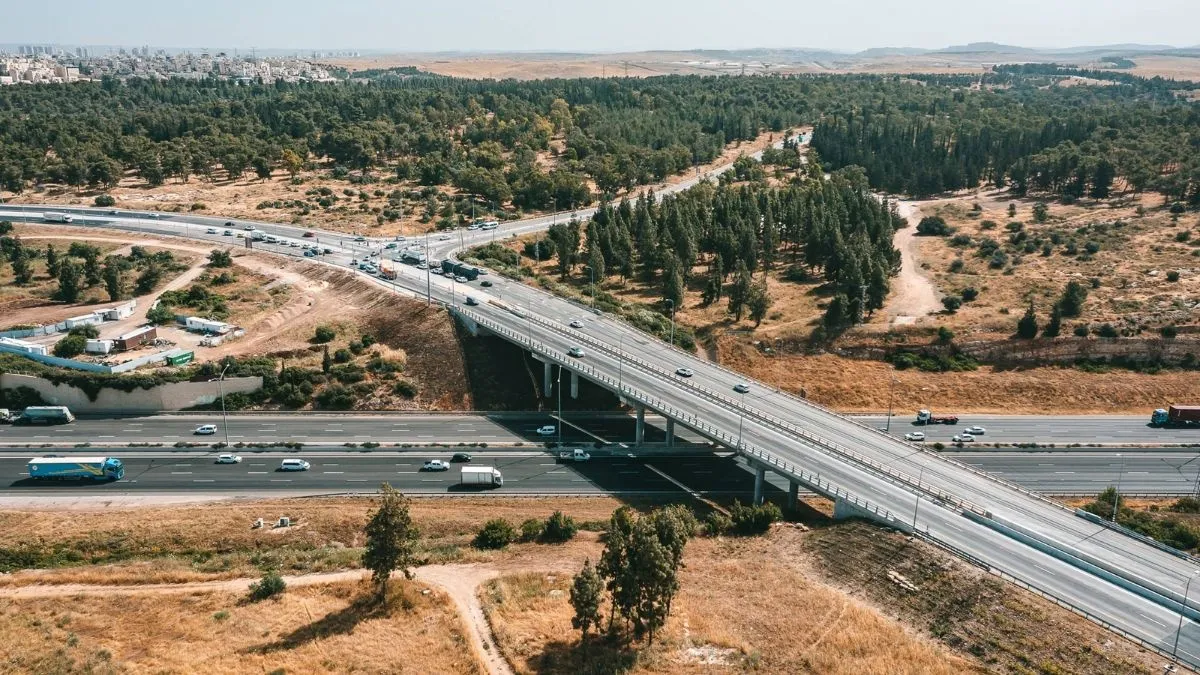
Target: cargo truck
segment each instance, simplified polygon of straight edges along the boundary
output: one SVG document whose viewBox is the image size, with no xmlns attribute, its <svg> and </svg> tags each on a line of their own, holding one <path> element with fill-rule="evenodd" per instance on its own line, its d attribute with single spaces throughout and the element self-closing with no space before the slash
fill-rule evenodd
<svg viewBox="0 0 1200 675">
<path fill-rule="evenodd" d="M 43 222 L 69 223 L 73 222 L 73 216 L 68 214 L 54 213 L 47 212 L 43 214 Z"/>
<path fill-rule="evenodd" d="M 427 262 L 426 254 L 418 249 L 414 248 L 408 248 L 403 251 L 395 260 L 403 263 L 415 265 Z"/>
<path fill-rule="evenodd" d="M 503 487 L 503 477 L 500 471 L 492 467 L 465 466 L 461 468 L 460 484 L 464 485 L 488 487 Z"/>
<path fill-rule="evenodd" d="M 1200 406 L 1171 405 L 1168 409 L 1157 409 L 1152 413 L 1151 426 L 1168 427 L 1177 426 L 1200 425 Z"/>
<path fill-rule="evenodd" d="M 72 422 L 75 418 L 68 408 L 64 406 L 29 406 L 23 410 L 21 414 L 13 420 L 13 424 L 64 424 Z"/>
<path fill-rule="evenodd" d="M 473 266 L 456 261 L 450 260 L 442 260 L 441 265 L 443 272 L 450 272 L 457 276 L 463 277 L 471 281 L 475 281 L 479 275 L 478 269 Z"/>
<path fill-rule="evenodd" d="M 31 459 L 26 465 L 31 480 L 73 480 L 114 481 L 123 479 L 125 473 L 123 465 L 119 459 L 111 457 L 43 457 Z"/>
<path fill-rule="evenodd" d="M 953 415 L 934 415 L 928 410 L 919 410 L 915 421 L 919 424 L 942 424 L 953 425 L 958 423 L 958 417 Z"/>
<path fill-rule="evenodd" d="M 559 461 L 565 461 L 584 462 L 590 460 L 590 454 L 582 449 L 576 448 L 576 449 L 559 452 L 557 457 Z"/>
</svg>

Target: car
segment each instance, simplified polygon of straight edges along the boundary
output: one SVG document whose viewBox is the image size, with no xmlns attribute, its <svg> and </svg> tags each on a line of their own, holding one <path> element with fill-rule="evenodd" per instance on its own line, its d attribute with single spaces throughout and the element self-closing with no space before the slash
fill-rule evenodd
<svg viewBox="0 0 1200 675">
<path fill-rule="evenodd" d="M 480 286 L 485 288 L 494 286 L 493 285 L 493 283 L 487 280 L 484 280 L 480 282 Z"/>
<path fill-rule="evenodd" d="M 442 273 L 443 276 L 447 278 L 453 279 L 457 276 L 451 271 L 447 271 Z"/>
<path fill-rule="evenodd" d="M 364 236 L 360 235 L 355 237 L 354 236 L 354 241 L 357 242 L 365 242 L 366 240 Z"/>
<path fill-rule="evenodd" d="M 302 236 L 305 238 L 311 238 L 315 237 L 315 233 L 311 231 L 305 231 Z"/>
<path fill-rule="evenodd" d="M 211 227 L 206 229 L 206 234 L 217 234 L 217 230 L 214 228 L 212 228 Z"/>
<path fill-rule="evenodd" d="M 288 245 L 291 247 L 296 248 L 294 247 L 299 247 L 299 243 L 295 241 L 290 241 Z"/>
<path fill-rule="evenodd" d="M 435 460 L 430 460 L 424 463 L 421 469 L 423 471 L 445 471 L 450 469 L 450 464 L 446 461 L 434 459 Z"/>
<path fill-rule="evenodd" d="M 478 274 L 482 276 L 490 274 L 490 273 L 486 268 L 478 267 L 477 266 L 476 270 Z"/>
<path fill-rule="evenodd" d="M 578 329 L 583 328 L 584 325 L 582 321 L 578 319 L 573 319 L 569 324 L 570 327 Z"/>
<path fill-rule="evenodd" d="M 735 392 L 744 394 L 749 392 L 750 388 L 747 383 L 739 383 L 734 385 L 733 389 Z"/>
<path fill-rule="evenodd" d="M 110 210 L 109 213 L 109 215 L 119 215 L 119 211 L 117 210 Z"/>
<path fill-rule="evenodd" d="M 406 237 L 403 235 L 398 235 L 395 237 L 395 241 L 400 242 L 406 241 Z"/>
<path fill-rule="evenodd" d="M 158 213 L 155 213 L 151 212 L 153 213 L 149 213 L 147 217 L 151 219 L 156 219 L 160 218 Z"/>
<path fill-rule="evenodd" d="M 974 442 L 976 438 L 972 435 L 967 433 L 962 433 L 957 435 L 953 436 L 952 441 L 956 443 L 967 443 Z"/>
<path fill-rule="evenodd" d="M 283 459 L 279 468 L 280 471 L 307 471 L 311 467 L 310 463 L 302 459 L 294 458 Z"/>
<path fill-rule="evenodd" d="M 332 254 L 333 252 L 334 251 L 330 248 L 324 248 L 323 250 L 323 254 Z"/>
<path fill-rule="evenodd" d="M 240 232 L 236 234 L 236 238 L 243 239 L 245 238 L 245 234 Z"/>
<path fill-rule="evenodd" d="M 234 464 L 239 463 L 243 460 L 241 456 L 233 454 L 219 454 L 214 463 L 221 464 Z"/>
<path fill-rule="evenodd" d="M 472 461 L 472 457 L 471 454 L 464 452 L 457 452 L 452 455 L 450 461 L 453 463 L 468 463 Z"/>
<path fill-rule="evenodd" d="M 927 438 L 924 432 L 917 431 L 915 432 L 911 432 L 904 435 L 905 440 L 910 441 L 923 441 Z"/>
<path fill-rule="evenodd" d="M 965 433 L 975 436 L 982 435 L 986 434 L 986 429 L 981 426 L 976 425 L 970 427 L 965 430 Z"/>
<path fill-rule="evenodd" d="M 423 270 L 427 270 L 429 269 L 429 265 L 423 262 L 417 264 L 417 269 Z"/>
<path fill-rule="evenodd" d="M 306 257 L 314 257 L 317 255 L 315 251 L 311 250 L 305 250 L 303 255 Z"/>
<path fill-rule="evenodd" d="M 233 232 L 231 230 L 227 229 L 222 232 L 223 237 L 224 236 L 233 236 Z"/>
<path fill-rule="evenodd" d="M 579 346 L 574 346 L 569 348 L 567 354 L 572 357 L 579 358 L 584 357 L 584 351 Z"/>
<path fill-rule="evenodd" d="M 537 435 L 543 436 L 547 436 L 554 435 L 557 431 L 557 427 L 554 425 L 545 425 L 540 427 L 536 431 Z"/>
<path fill-rule="evenodd" d="M 441 235 L 437 237 L 437 241 L 448 241 L 452 238 L 448 235 Z"/>
<path fill-rule="evenodd" d="M 245 224 L 242 229 L 247 231 L 251 231 L 255 229 L 254 225 L 250 224 Z"/>
<path fill-rule="evenodd" d="M 214 424 L 204 424 L 194 429 L 194 435 L 213 435 L 217 433 L 217 426 Z"/>
<path fill-rule="evenodd" d="M 675 374 L 684 377 L 691 377 L 694 375 L 694 371 L 692 369 L 684 367 L 676 368 Z"/>
<path fill-rule="evenodd" d="M 397 248 L 397 244 L 394 242 L 390 242 L 384 246 L 384 249 L 393 249 Z"/>
<path fill-rule="evenodd" d="M 468 295 L 465 301 L 468 306 L 476 306 L 480 303 L 473 297 Z"/>
<path fill-rule="evenodd" d="M 454 276 L 453 278 L 455 282 L 462 283 L 468 283 L 469 280 L 466 277 L 462 276 Z"/>
</svg>

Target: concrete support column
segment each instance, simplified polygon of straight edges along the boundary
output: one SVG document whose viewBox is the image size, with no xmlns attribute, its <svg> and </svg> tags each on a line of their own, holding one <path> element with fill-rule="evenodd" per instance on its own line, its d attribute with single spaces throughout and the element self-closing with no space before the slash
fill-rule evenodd
<svg viewBox="0 0 1200 675">
<path fill-rule="evenodd" d="M 570 397 L 573 399 L 578 399 L 579 393 L 579 376 L 577 372 L 572 371 L 570 374 Z"/>
<path fill-rule="evenodd" d="M 552 378 L 552 364 L 549 362 L 544 362 L 543 389 L 543 393 L 544 397 L 548 398 L 551 396 Z"/>
<path fill-rule="evenodd" d="M 763 501 L 763 493 L 766 469 L 762 466 L 757 466 L 756 468 L 755 483 L 753 501 L 753 505 L 760 505 Z"/>
<path fill-rule="evenodd" d="M 645 408 L 642 404 L 636 404 L 635 446 L 640 447 L 643 443 L 644 438 Z"/>
<path fill-rule="evenodd" d="M 798 495 L 799 483 L 790 480 L 787 502 L 788 510 L 795 510 L 798 502 Z"/>
<path fill-rule="evenodd" d="M 666 444 L 668 448 L 672 448 L 674 443 L 675 423 L 673 419 L 668 417 L 666 421 Z"/>
</svg>

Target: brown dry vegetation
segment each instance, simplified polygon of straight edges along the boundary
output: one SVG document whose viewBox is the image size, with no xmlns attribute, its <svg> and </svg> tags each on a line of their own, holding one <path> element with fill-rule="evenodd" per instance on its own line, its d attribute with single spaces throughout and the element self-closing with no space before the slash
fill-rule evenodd
<svg viewBox="0 0 1200 675">
<path fill-rule="evenodd" d="M 55 511 L 15 510 L 0 512 L 0 550 L 6 567 L 41 566 L 54 569 L 20 571 L 0 577 L 0 585 L 19 586 L 35 583 L 67 584 L 80 583 L 120 585 L 158 583 L 176 583 L 244 577 L 265 565 L 278 567 L 283 573 L 316 572 L 358 567 L 363 541 L 362 530 L 374 500 L 338 498 L 232 502 L 164 508 L 98 509 L 73 512 L 70 519 Z M 488 519 L 502 516 L 517 524 L 527 518 L 545 518 L 558 509 L 580 521 L 605 521 L 620 502 L 612 499 L 465 499 L 414 500 L 412 515 L 421 530 L 424 554 L 434 562 L 452 560 L 499 560 L 508 555 L 520 557 L 520 547 L 507 554 L 476 551 L 468 546 L 477 529 Z M 281 515 L 290 517 L 295 526 L 286 529 L 250 528 L 256 517 L 273 524 Z M 78 522 L 91 522 L 86 534 L 78 530 Z M 581 537 L 584 546 L 595 538 Z"/>
<path fill-rule="evenodd" d="M 67 597 L 0 600 L 0 628 L 6 637 L 0 649 L 0 670 L 7 672 L 195 672 L 218 673 L 249 672 L 473 673 L 481 672 L 460 620 L 446 596 L 418 582 L 395 582 L 389 604 L 383 607 L 365 598 L 371 590 L 356 581 L 290 589 L 277 599 L 256 603 L 244 603 L 244 595 L 225 592 L 200 592 L 188 594 L 144 594 L 89 598 L 85 601 Z"/>
<path fill-rule="evenodd" d="M 637 673 L 708 672 L 715 667 L 737 671 L 832 673 L 961 673 L 965 672 L 1152 673 L 1157 659 L 1059 607 L 1020 591 L 929 548 L 865 524 L 850 523 L 805 532 L 779 526 L 766 538 L 697 539 L 688 544 L 680 589 L 664 634 L 654 647 L 630 652 L 595 638 L 585 650 L 569 631 L 571 609 L 568 602 L 571 577 L 556 570 L 505 575 L 485 586 L 481 596 L 500 647 L 518 673 L 573 673 L 594 665 L 617 665 Z M 918 586 L 917 592 L 906 590 L 888 576 L 894 570 Z"/>
</svg>

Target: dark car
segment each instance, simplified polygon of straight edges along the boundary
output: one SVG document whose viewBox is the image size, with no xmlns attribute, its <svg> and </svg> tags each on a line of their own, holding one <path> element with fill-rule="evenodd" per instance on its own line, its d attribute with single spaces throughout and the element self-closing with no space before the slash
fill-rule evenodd
<svg viewBox="0 0 1200 675">
<path fill-rule="evenodd" d="M 471 461 L 472 457 L 469 453 L 463 452 L 455 452 L 451 458 L 451 462 L 456 463 L 467 463 Z"/>
</svg>

